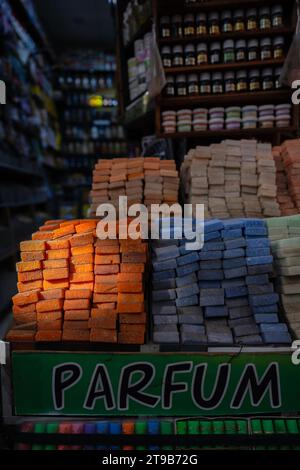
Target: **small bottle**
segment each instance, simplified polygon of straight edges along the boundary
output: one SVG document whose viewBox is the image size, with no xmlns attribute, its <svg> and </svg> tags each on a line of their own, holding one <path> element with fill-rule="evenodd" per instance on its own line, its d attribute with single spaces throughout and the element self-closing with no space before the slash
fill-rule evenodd
<svg viewBox="0 0 300 470">
<path fill-rule="evenodd" d="M 196 15 L 196 34 L 200 36 L 201 35 L 206 35 L 207 33 L 207 15 L 204 13 L 200 13 Z"/>
<path fill-rule="evenodd" d="M 188 95 L 191 96 L 199 95 L 199 85 L 198 78 L 197 74 L 191 74 L 189 75 L 188 76 L 188 86 L 187 84 L 188 91 Z"/>
<path fill-rule="evenodd" d="M 235 48 L 236 52 L 236 61 L 238 62 L 242 62 L 247 60 L 246 47 L 246 41 L 242 39 L 237 41 L 236 42 Z"/>
<path fill-rule="evenodd" d="M 172 59 L 171 48 L 168 46 L 164 46 L 162 49 L 161 53 L 162 57 L 162 62 L 164 67 L 171 67 L 172 65 Z"/>
<path fill-rule="evenodd" d="M 259 43 L 257 39 L 253 39 L 248 41 L 248 61 L 257 61 L 259 58 Z"/>
<path fill-rule="evenodd" d="M 247 72 L 244 70 L 240 70 L 242 71 L 238 71 L 236 75 L 237 82 L 236 87 L 237 92 L 244 92 L 248 91 L 248 85 Z"/>
<path fill-rule="evenodd" d="M 222 33 L 228 33 L 233 31 L 233 25 L 231 12 L 230 10 L 226 10 L 222 12 L 221 17 L 221 29 Z"/>
<path fill-rule="evenodd" d="M 233 72 L 226 72 L 224 77 L 225 81 L 225 92 L 228 93 L 236 92 L 236 86 L 235 73 Z"/>
<path fill-rule="evenodd" d="M 271 17 L 272 27 L 274 28 L 283 27 L 284 23 L 283 16 L 283 9 L 282 5 L 278 4 L 276 5 L 274 5 L 271 10 Z"/>
<path fill-rule="evenodd" d="M 260 73 L 258 69 L 254 69 L 249 72 L 249 90 L 252 91 L 260 91 L 261 89 L 260 77 Z"/>
<path fill-rule="evenodd" d="M 199 43 L 197 46 L 197 65 L 206 64 L 208 63 L 208 57 L 207 48 L 207 44 L 205 43 Z"/>
<path fill-rule="evenodd" d="M 212 35 L 216 35 L 220 34 L 219 16 L 218 12 L 211 12 L 209 15 L 208 19 L 209 21 L 209 34 Z"/>
<path fill-rule="evenodd" d="M 264 60 L 268 60 L 272 59 L 272 43 L 271 38 L 267 37 L 269 38 L 265 38 L 260 41 L 260 46 L 261 50 L 260 52 L 262 62 Z"/>
<path fill-rule="evenodd" d="M 209 73 L 201 73 L 200 76 L 200 94 L 211 94 L 211 74 Z"/>
<path fill-rule="evenodd" d="M 176 80 L 176 84 L 177 96 L 187 96 L 187 87 L 186 76 L 182 74 L 181 74 L 177 76 Z"/>
<path fill-rule="evenodd" d="M 210 48 L 210 63 L 213 64 L 219 64 L 221 61 L 221 43 L 219 42 L 212 42 Z"/>
<path fill-rule="evenodd" d="M 184 60 L 183 47 L 180 45 L 178 45 L 173 47 L 173 57 L 172 64 L 174 67 L 183 66 L 184 64 Z"/>
<path fill-rule="evenodd" d="M 256 8 L 249 8 L 247 11 L 247 31 L 254 31 L 258 29 L 257 10 Z"/>
<path fill-rule="evenodd" d="M 225 64 L 232 63 L 236 62 L 235 61 L 235 58 L 234 41 L 230 39 L 229 39 L 225 41 L 224 40 L 223 49 L 223 60 Z"/>
<path fill-rule="evenodd" d="M 265 91 L 271 90 L 274 89 L 274 85 L 273 72 L 272 68 L 266 68 L 262 70 L 262 90 Z"/>
<path fill-rule="evenodd" d="M 183 20 L 181 15 L 177 14 L 172 16 L 172 37 L 174 37 L 181 38 L 183 35 Z"/>
<path fill-rule="evenodd" d="M 270 29 L 272 24 L 271 23 L 271 15 L 270 8 L 268 7 L 263 7 L 259 9 L 259 28 L 262 30 Z"/>
<path fill-rule="evenodd" d="M 191 36 L 195 35 L 195 19 L 193 14 L 186 14 L 184 17 L 184 36 Z"/>
<path fill-rule="evenodd" d="M 282 67 L 277 67 L 275 70 L 274 76 L 275 80 L 275 89 L 279 89 L 282 88 L 281 82 L 280 79 L 282 71 Z"/>
<path fill-rule="evenodd" d="M 282 36 L 278 36 L 274 38 L 273 43 L 273 53 L 274 59 L 283 59 L 284 57 L 284 43 L 285 45 L 284 37 Z"/>
<path fill-rule="evenodd" d="M 212 93 L 215 94 L 221 94 L 224 92 L 223 77 L 222 73 L 220 72 L 216 72 L 212 74 Z"/>
<path fill-rule="evenodd" d="M 187 66 L 195 66 L 196 64 L 196 56 L 195 47 L 193 44 L 189 44 L 185 46 L 184 53 L 184 65 Z"/>
<path fill-rule="evenodd" d="M 242 9 L 239 9 L 235 10 L 233 15 L 234 21 L 234 31 L 236 32 L 240 32 L 245 31 L 245 30 L 244 11 Z"/>
<path fill-rule="evenodd" d="M 167 38 L 171 37 L 171 30 L 170 17 L 168 16 L 162 16 L 160 20 L 160 34 L 162 38 Z"/>
<path fill-rule="evenodd" d="M 174 97 L 175 95 L 175 79 L 173 75 L 167 75 L 166 79 L 167 83 L 165 89 L 165 95 L 170 97 Z"/>
</svg>

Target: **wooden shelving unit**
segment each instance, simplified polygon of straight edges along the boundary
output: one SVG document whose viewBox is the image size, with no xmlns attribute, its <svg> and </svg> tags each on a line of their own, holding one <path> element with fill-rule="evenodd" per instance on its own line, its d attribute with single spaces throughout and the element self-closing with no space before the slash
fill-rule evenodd
<svg viewBox="0 0 300 470">
<path fill-rule="evenodd" d="M 214 106 L 217 104 L 218 106 L 241 105 L 253 104 L 254 97 L 255 99 L 255 104 L 276 104 L 284 101 L 288 102 L 290 99 L 290 89 L 282 89 L 280 90 L 253 92 L 235 93 L 202 95 L 186 97 L 159 97 L 157 101 L 162 109 L 175 109 L 185 107 L 191 108 L 201 106 Z"/>
<path fill-rule="evenodd" d="M 277 90 L 242 93 L 227 93 L 215 95 L 204 95 L 181 97 L 167 97 L 162 93 L 156 100 L 155 122 L 156 134 L 159 138 L 177 139 L 198 139 L 210 141 L 226 138 L 253 138 L 266 139 L 278 144 L 281 140 L 281 136 L 293 137 L 299 128 L 299 114 L 298 107 L 293 107 L 291 126 L 285 129 L 281 128 L 261 129 L 263 128 L 213 131 L 178 133 L 166 134 L 162 132 L 161 123 L 161 112 L 165 110 L 175 110 L 186 108 L 222 106 L 227 107 L 235 105 L 240 106 L 251 104 L 257 105 L 291 103 L 291 90 L 283 88 Z M 171 16 L 175 14 L 180 14 L 205 12 L 216 11 L 220 12 L 229 9 L 254 7 L 258 8 L 265 5 L 270 6 L 274 5 L 274 1 L 268 0 L 206 0 L 191 4 L 187 4 L 179 0 L 166 0 L 162 2 L 155 0 L 154 10 L 156 14 L 157 36 L 160 49 L 165 46 L 184 45 L 191 43 L 195 45 L 201 42 L 209 44 L 214 41 L 221 42 L 227 39 L 247 39 L 269 37 L 284 36 L 286 42 L 285 46 L 287 51 L 295 29 L 294 0 L 288 0 L 281 2 L 284 8 L 284 26 L 267 30 L 248 31 L 225 33 L 214 35 L 197 35 L 179 38 L 175 37 L 161 38 L 159 30 L 160 18 L 165 15 Z M 184 66 L 180 67 L 165 67 L 165 73 L 174 75 L 195 73 L 210 72 L 222 72 L 257 69 L 271 67 L 275 68 L 283 66 L 284 60 L 273 59 L 264 61 L 237 62 L 229 64 L 207 64 L 191 67 Z"/>
<path fill-rule="evenodd" d="M 218 64 L 206 64 L 194 66 L 190 66 L 172 67 L 165 68 L 165 73 L 175 74 L 179 74 L 181 73 L 186 74 L 191 73 L 214 72 L 220 71 L 226 72 L 234 70 L 253 69 L 257 68 L 274 67 L 278 67 L 283 65 L 284 60 L 273 59 L 273 60 L 258 61 L 244 62 L 238 62 L 226 64 L 222 63 Z"/>
</svg>

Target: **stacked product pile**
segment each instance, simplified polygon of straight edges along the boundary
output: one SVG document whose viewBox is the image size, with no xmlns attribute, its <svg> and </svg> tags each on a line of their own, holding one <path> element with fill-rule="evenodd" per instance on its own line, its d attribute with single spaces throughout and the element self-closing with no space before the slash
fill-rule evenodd
<svg viewBox="0 0 300 470">
<path fill-rule="evenodd" d="M 300 216 L 293 216 L 271 219 L 267 220 L 269 237 L 273 240 L 271 246 L 275 261 L 275 265 L 277 278 L 277 290 L 281 295 L 281 302 L 285 316 L 289 324 L 292 331 L 296 338 L 300 337 Z"/>
<path fill-rule="evenodd" d="M 91 194 L 92 203 L 91 208 L 92 215 L 95 216 L 99 204 L 104 203 L 111 202 L 117 209 L 119 205 L 119 196 L 127 196 L 129 205 L 137 203 L 145 203 L 146 205 L 163 203 L 172 204 L 178 201 L 179 178 L 174 160 L 161 160 L 157 157 L 141 158 L 132 159 L 124 158 L 120 158 L 108 160 L 99 160 L 95 167 L 93 174 L 93 184 Z"/>
<path fill-rule="evenodd" d="M 280 215 L 279 205 L 276 200 L 276 172 L 275 165 L 272 155 L 272 147 L 268 144 L 261 144 L 254 141 L 243 140 L 241 141 L 227 140 L 219 144 L 214 144 L 209 147 L 198 147 L 189 151 L 181 168 L 181 179 L 183 187 L 185 202 L 204 204 L 206 217 L 225 219 L 229 217 L 271 217 Z"/>
<path fill-rule="evenodd" d="M 129 344 L 144 344 L 146 323 L 144 283 L 145 267 L 147 260 L 147 244 L 140 240 L 99 240 L 96 236 L 96 220 L 74 220 L 69 222 L 57 221 L 49 221 L 32 236 L 33 240 L 21 242 L 21 262 L 17 264 L 19 293 L 13 297 L 13 311 L 15 325 L 8 335 L 8 339 L 14 341 L 28 340 L 33 341 L 86 341 Z"/>
<path fill-rule="evenodd" d="M 231 344 L 255 344 L 290 343 L 291 339 L 286 325 L 280 322 L 278 315 L 278 294 L 274 293 L 274 289 L 269 277 L 273 270 L 273 258 L 270 252 L 270 243 L 267 237 L 267 229 L 264 221 L 256 219 L 235 219 L 224 222 L 213 220 L 205 223 L 204 245 L 201 251 L 187 251 L 185 241 L 169 240 L 157 241 L 153 243 L 152 312 L 154 326 L 153 339 L 156 343 L 204 344 L 208 343 Z"/>
<path fill-rule="evenodd" d="M 288 140 L 283 143 L 281 147 L 281 154 L 283 161 L 284 166 L 288 181 L 288 190 L 291 197 L 298 214 L 300 210 L 300 139 L 295 139 L 293 140 Z"/>
<path fill-rule="evenodd" d="M 277 200 L 280 207 L 281 214 L 285 216 L 290 215 L 297 214 L 298 212 L 290 195 L 288 189 L 288 181 L 286 172 L 283 164 L 282 151 L 282 146 L 273 147 L 273 157 L 275 162 L 276 168 L 276 174 L 277 196 Z"/>
</svg>

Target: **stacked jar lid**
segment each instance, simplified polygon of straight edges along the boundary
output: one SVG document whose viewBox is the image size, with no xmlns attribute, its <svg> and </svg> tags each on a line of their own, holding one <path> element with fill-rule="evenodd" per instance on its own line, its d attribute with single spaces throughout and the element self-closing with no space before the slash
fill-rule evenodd
<svg viewBox="0 0 300 470">
<path fill-rule="evenodd" d="M 196 131 L 206 131 L 208 126 L 208 110 L 204 108 L 195 108 L 193 112 L 193 130 Z"/>
<path fill-rule="evenodd" d="M 176 131 L 176 111 L 168 110 L 170 111 L 164 111 L 162 114 L 162 126 L 164 133 L 175 133 Z"/>
<path fill-rule="evenodd" d="M 225 111 L 226 111 L 226 118 L 225 122 L 226 128 L 227 129 L 231 130 L 240 129 L 241 125 L 241 108 L 238 106 L 233 106 L 231 107 L 227 107 Z"/>
<path fill-rule="evenodd" d="M 177 128 L 178 132 L 191 132 L 192 130 L 192 110 L 188 109 L 184 109 L 177 111 Z"/>
<path fill-rule="evenodd" d="M 258 106 L 254 105 L 247 105 L 249 106 L 244 106 L 242 109 L 242 125 L 244 129 L 253 129 L 257 128 L 257 118 Z"/>
<path fill-rule="evenodd" d="M 280 128 L 289 126 L 291 121 L 291 104 L 280 104 L 278 105 L 264 105 L 259 107 L 259 117 L 258 119 L 259 123 L 259 127 L 264 128 L 280 127 Z"/>
<path fill-rule="evenodd" d="M 291 104 L 281 104 L 277 105 L 269 104 L 260 106 L 254 105 L 250 105 L 242 107 L 238 106 L 225 107 L 216 107 L 209 109 L 204 108 L 188 109 L 182 109 L 177 111 L 164 111 L 162 114 L 162 126 L 164 133 L 173 133 L 177 132 L 182 133 L 194 131 L 199 132 L 208 130 L 213 131 L 246 129 L 267 128 L 271 128 L 275 127 L 282 128 L 286 128 L 290 126 L 291 120 Z"/>
<path fill-rule="evenodd" d="M 216 131 L 224 129 L 224 121 L 225 109 L 222 107 L 214 107 L 216 108 L 211 108 L 209 111 L 209 129 L 213 131 Z"/>
</svg>

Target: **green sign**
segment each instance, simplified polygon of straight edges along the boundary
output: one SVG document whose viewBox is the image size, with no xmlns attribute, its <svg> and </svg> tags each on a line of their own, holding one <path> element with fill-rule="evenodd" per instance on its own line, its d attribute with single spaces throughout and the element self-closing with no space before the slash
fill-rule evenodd
<svg viewBox="0 0 300 470">
<path fill-rule="evenodd" d="M 100 415 L 190 416 L 231 415 L 263 413 L 296 412 L 300 410 L 300 376 L 298 366 L 291 363 L 291 354 L 264 353 L 260 354 L 241 353 L 237 355 L 223 354 L 186 353 L 134 354 L 121 353 L 111 354 L 92 353 L 14 352 L 12 358 L 15 413 L 19 415 Z"/>
</svg>

